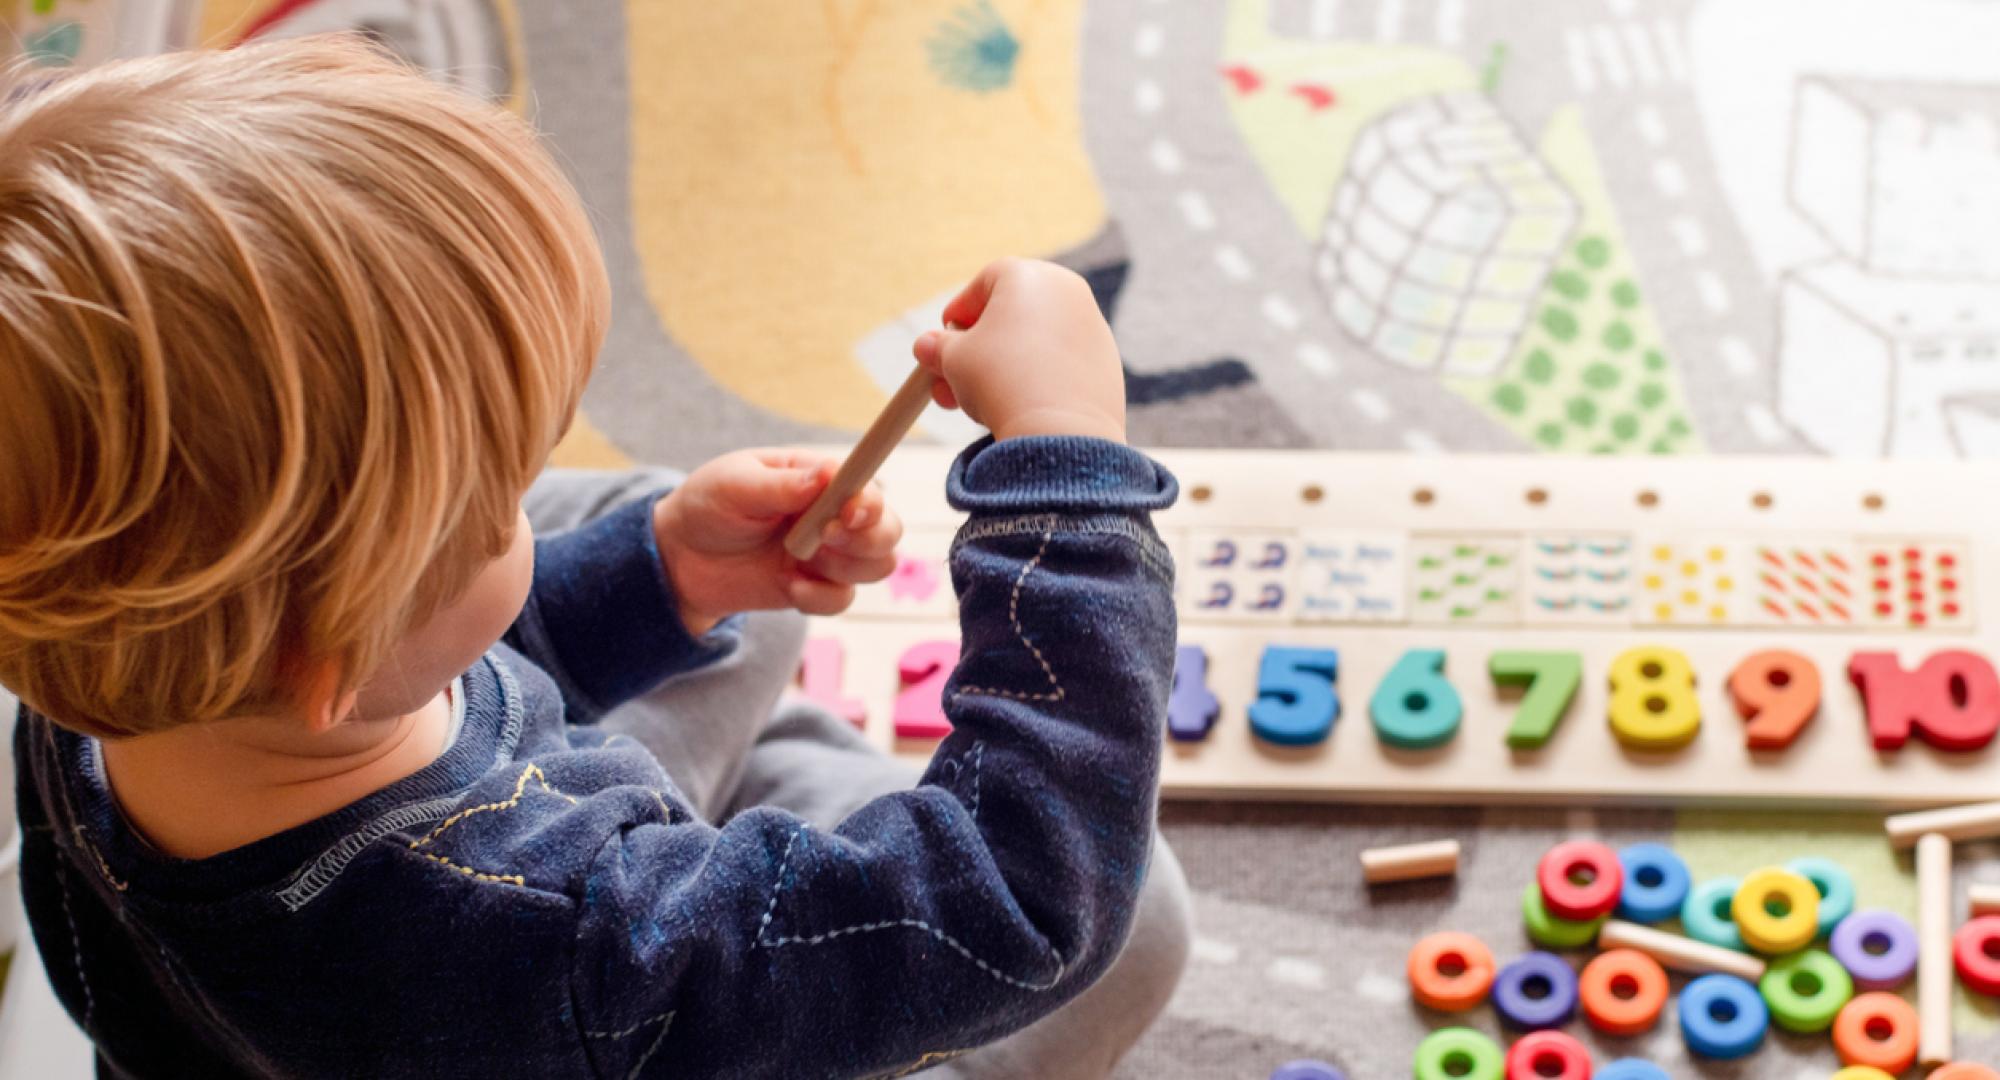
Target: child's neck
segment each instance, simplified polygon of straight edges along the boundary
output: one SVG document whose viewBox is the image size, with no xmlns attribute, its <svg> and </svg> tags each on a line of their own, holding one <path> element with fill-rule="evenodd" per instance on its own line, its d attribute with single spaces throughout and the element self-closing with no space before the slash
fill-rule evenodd
<svg viewBox="0 0 2000 1080">
<path fill-rule="evenodd" d="M 327 732 L 313 734 L 302 724 L 262 720 L 196 725 L 101 744 L 108 779 L 126 819 L 156 848 L 178 858 L 204 858 L 245 845 L 324 816 L 422 769 L 442 754 L 451 723 L 451 702 L 442 692 L 417 711 L 387 720 L 343 722 Z"/>
</svg>

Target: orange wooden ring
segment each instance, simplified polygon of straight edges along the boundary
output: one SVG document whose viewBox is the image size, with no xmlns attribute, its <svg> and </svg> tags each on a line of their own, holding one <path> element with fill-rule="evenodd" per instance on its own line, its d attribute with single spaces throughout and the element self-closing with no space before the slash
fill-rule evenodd
<svg viewBox="0 0 2000 1080">
<path fill-rule="evenodd" d="M 1408 954 L 1407 973 L 1415 999 L 1421 1004 L 1440 1011 L 1456 1012 L 1473 1008 L 1485 1000 L 1495 976 L 1496 966 L 1490 950 L 1477 938 L 1465 933 L 1441 932 L 1429 935 L 1418 941 Z"/>
<path fill-rule="evenodd" d="M 1872 992 L 1857 996 L 1844 1006 L 1834 1021 L 1832 1031 L 1835 1048 L 1844 1064 L 1872 1066 L 1898 1075 L 1911 1067 L 1918 1052 L 1919 1019 L 1915 1009 L 1900 997 L 1889 992 Z"/>
<path fill-rule="evenodd" d="M 1954 1062 L 1946 1065 L 1932 1072 L 1927 1080 L 2000 1080 L 2000 1072 L 1979 1064 L 1968 1062 Z"/>
<path fill-rule="evenodd" d="M 1663 967 L 1650 956 L 1632 949 L 1621 948 L 1605 952 L 1590 961 L 1581 972 L 1579 983 L 1582 1010 L 1589 1023 L 1597 1029 L 1611 1035 L 1628 1036 L 1642 1033 L 1654 1027 L 1669 998 L 1669 982 Z"/>
</svg>

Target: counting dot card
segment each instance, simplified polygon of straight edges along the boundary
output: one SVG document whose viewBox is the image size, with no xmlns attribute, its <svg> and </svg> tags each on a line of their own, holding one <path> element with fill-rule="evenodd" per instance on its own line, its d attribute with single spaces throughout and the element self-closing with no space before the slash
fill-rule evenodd
<svg viewBox="0 0 2000 1080">
<path fill-rule="evenodd" d="M 1188 495 L 1154 520 L 1177 565 L 1178 659 L 1162 725 L 1166 796 L 1461 803 L 1718 804 L 1886 809 L 1991 798 L 2000 767 L 2000 696 L 1964 690 L 2000 684 L 2000 641 L 1985 633 L 2000 543 L 1967 492 L 1995 490 L 2000 468 L 1972 464 L 1883 462 L 1545 459 L 1223 451 L 1160 451 Z M 945 558 L 959 520 L 941 498 L 949 452 L 906 446 L 883 475 L 909 527 L 904 560 L 890 581 L 864 590 L 847 616 L 813 620 L 801 690 L 853 722 L 884 749 L 920 763 L 950 727 L 940 694 L 960 648 Z M 1068 676 L 1060 647 L 1040 652 L 1058 679 Z M 1033 645 L 1042 630 L 1027 619 L 1019 629 Z"/>
</svg>

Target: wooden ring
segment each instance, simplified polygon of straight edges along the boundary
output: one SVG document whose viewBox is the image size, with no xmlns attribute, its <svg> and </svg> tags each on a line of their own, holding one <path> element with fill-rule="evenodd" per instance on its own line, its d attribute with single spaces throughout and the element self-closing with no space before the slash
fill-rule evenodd
<svg viewBox="0 0 2000 1080">
<path fill-rule="evenodd" d="M 1669 982 L 1663 967 L 1650 956 L 1632 949 L 1615 949 L 1598 955 L 1583 968 L 1579 981 L 1582 1009 L 1588 1022 L 1597 1029 L 1611 1035 L 1624 1036 L 1636 1035 L 1654 1027 L 1668 1000 Z"/>
<path fill-rule="evenodd" d="M 1576 840 L 1558 844 L 1544 855 L 1537 867 L 1537 880 L 1547 912 L 1558 918 L 1575 921 L 1587 921 L 1609 914 L 1616 906 L 1622 886 L 1622 865 L 1612 848 L 1594 841 Z M 1583 884 L 1572 880 L 1572 875 L 1587 873 L 1591 879 Z"/>
<path fill-rule="evenodd" d="M 1421 1005 L 1442 1011 L 1453 1012 L 1469 1010 L 1484 1001 L 1493 982 L 1496 966 L 1492 953 L 1478 938 L 1464 933 L 1442 932 L 1425 936 L 1409 951 L 1406 968 L 1413 995 Z"/>
<path fill-rule="evenodd" d="M 1988 915 L 1973 919 L 1960 928 L 1954 936 L 1953 949 L 1955 964 L 1961 980 L 1968 989 L 1989 996 L 2000 996 L 2000 915 Z"/>
<path fill-rule="evenodd" d="M 1919 1020 L 1915 1009 L 1900 997 L 1886 992 L 1870 992 L 1856 997 L 1841 1010 L 1833 1025 L 1834 1044 L 1844 1064 L 1873 1066 L 1897 1076 L 1910 1068 L 1918 1054 Z"/>
<path fill-rule="evenodd" d="M 1757 951 L 1769 954 L 1782 954 L 1796 951 L 1811 943 L 1819 931 L 1819 893 L 1817 887 L 1803 875 L 1778 867 L 1768 867 L 1753 872 L 1742 879 L 1731 901 L 1731 916 L 1745 943 Z M 1775 902 L 1783 906 L 1783 913 L 1774 913 L 1768 906 Z"/>
</svg>

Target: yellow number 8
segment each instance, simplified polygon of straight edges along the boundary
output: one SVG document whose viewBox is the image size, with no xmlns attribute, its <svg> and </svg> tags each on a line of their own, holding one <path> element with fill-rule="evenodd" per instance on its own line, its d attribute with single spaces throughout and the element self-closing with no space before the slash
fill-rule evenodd
<svg viewBox="0 0 2000 1080">
<path fill-rule="evenodd" d="M 1669 750 L 1683 746 L 1693 739 L 1700 729 L 1700 708 L 1694 693 L 1695 677 L 1690 661 L 1679 650 L 1655 646 L 1643 646 L 1624 651 L 1612 663 L 1609 674 L 1612 693 L 1609 705 L 1609 723 L 1616 737 L 1628 747 L 1644 750 Z"/>
</svg>

